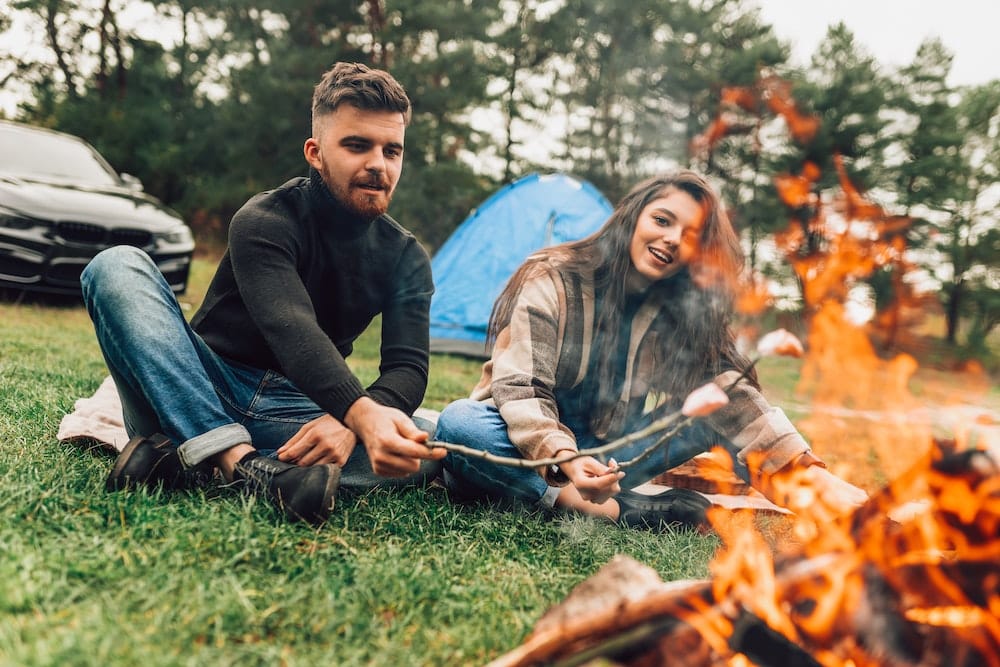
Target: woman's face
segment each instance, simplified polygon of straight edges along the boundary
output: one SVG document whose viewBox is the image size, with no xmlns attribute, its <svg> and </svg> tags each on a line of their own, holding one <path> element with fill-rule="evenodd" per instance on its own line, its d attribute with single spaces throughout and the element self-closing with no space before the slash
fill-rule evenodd
<svg viewBox="0 0 1000 667">
<path fill-rule="evenodd" d="M 641 291 L 654 282 L 673 276 L 684 268 L 698 254 L 698 247 L 705 216 L 704 208 L 688 193 L 671 187 L 646 206 L 640 214 L 630 244 L 630 256 L 632 267 L 628 280 L 630 291 Z"/>
</svg>

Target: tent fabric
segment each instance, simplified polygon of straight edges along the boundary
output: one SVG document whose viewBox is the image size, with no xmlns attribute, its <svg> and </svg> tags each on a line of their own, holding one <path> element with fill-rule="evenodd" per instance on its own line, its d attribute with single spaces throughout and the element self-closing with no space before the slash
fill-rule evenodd
<svg viewBox="0 0 1000 667">
<path fill-rule="evenodd" d="M 583 238 L 599 228 L 612 212 L 612 205 L 593 185 L 565 174 L 531 174 L 503 187 L 491 196 L 466 218 L 432 258 L 435 288 L 430 311 L 431 351 L 485 358 L 487 325 L 493 304 L 509 278 L 528 255 L 544 247 Z"/>
</svg>

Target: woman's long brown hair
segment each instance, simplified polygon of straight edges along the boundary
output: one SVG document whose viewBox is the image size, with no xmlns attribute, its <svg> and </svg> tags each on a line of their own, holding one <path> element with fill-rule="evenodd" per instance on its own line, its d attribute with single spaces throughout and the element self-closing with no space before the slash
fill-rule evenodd
<svg viewBox="0 0 1000 667">
<path fill-rule="evenodd" d="M 661 310 L 652 326 L 659 337 L 658 365 L 653 374 L 654 389 L 679 400 L 705 381 L 727 369 L 743 370 L 750 363 L 738 353 L 730 326 L 733 292 L 744 267 L 744 257 L 738 237 L 714 190 L 699 174 L 686 169 L 645 179 L 624 196 L 603 226 L 589 237 L 540 250 L 527 259 L 510 279 L 494 305 L 489 324 L 490 344 L 510 322 L 513 308 L 523 285 L 552 266 L 563 274 L 596 275 L 598 282 L 594 288 L 604 293 L 601 310 L 595 314 L 595 323 L 603 348 L 590 351 L 598 360 L 596 387 L 614 393 L 614 351 L 618 348 L 628 276 L 631 268 L 630 243 L 641 212 L 651 202 L 673 189 L 687 193 L 702 206 L 705 215 L 697 257 L 677 276 L 650 285 L 648 298 L 657 300 Z M 612 408 L 618 396 L 594 396 L 594 406 L 599 411 Z M 756 375 L 751 372 L 749 380 L 756 385 Z"/>
</svg>

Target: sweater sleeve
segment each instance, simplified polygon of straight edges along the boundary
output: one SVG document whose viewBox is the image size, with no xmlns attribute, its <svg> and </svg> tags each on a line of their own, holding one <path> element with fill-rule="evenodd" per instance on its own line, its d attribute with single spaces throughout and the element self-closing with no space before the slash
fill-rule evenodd
<svg viewBox="0 0 1000 667">
<path fill-rule="evenodd" d="M 427 386 L 429 360 L 429 307 L 434 288 L 429 259 L 425 251 L 414 239 L 407 245 L 394 272 L 394 287 L 383 309 L 382 320 L 380 375 L 368 388 L 368 392 L 376 401 L 412 414 L 422 402 Z"/>
<path fill-rule="evenodd" d="M 560 306 L 557 288 L 551 273 L 529 281 L 523 286 L 514 308 L 509 326 L 499 336 L 492 358 L 491 396 L 507 426 L 509 438 L 527 460 L 551 457 L 561 450 L 577 450 L 577 445 L 572 431 L 561 423 L 554 392 L 558 354 L 557 343 L 559 330 Z M 550 484 L 565 484 L 565 480 L 554 478 L 550 470 L 539 470 Z"/>
<path fill-rule="evenodd" d="M 325 411 L 341 421 L 354 401 L 367 393 L 331 340 L 320 327 L 308 293 L 297 270 L 297 261 L 302 240 L 295 235 L 295 226 L 275 211 L 256 207 L 251 214 L 237 214 L 230 229 L 229 248 L 235 281 L 248 313 L 278 361 L 284 375 Z"/>
<path fill-rule="evenodd" d="M 761 392 L 745 380 L 741 380 L 730 392 L 730 403 L 708 417 L 709 424 L 721 435 L 728 439 L 739 448 L 738 458 L 743 464 L 748 464 L 755 475 L 773 473 L 787 465 L 805 452 L 810 451 L 808 444 L 780 408 L 770 405 Z M 728 387 L 739 375 L 736 370 L 724 372 L 715 378 L 714 382 L 722 388 Z"/>
</svg>

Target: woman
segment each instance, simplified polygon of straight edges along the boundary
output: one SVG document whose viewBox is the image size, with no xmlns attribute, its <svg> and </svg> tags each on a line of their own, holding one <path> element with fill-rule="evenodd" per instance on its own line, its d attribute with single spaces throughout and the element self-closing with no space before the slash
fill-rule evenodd
<svg viewBox="0 0 1000 667">
<path fill-rule="evenodd" d="M 636 431 L 677 408 L 690 391 L 711 380 L 726 388 L 746 370 L 749 362 L 738 353 L 730 327 L 732 291 L 744 262 L 739 240 L 714 191 L 702 177 L 687 170 L 639 182 L 621 201 L 602 228 L 585 239 L 544 249 L 528 258 L 510 280 L 494 306 L 488 331 L 493 353 L 469 399 L 453 402 L 440 414 L 435 440 L 469 446 L 495 455 L 533 460 L 569 455 Z M 771 473 L 791 465 L 818 466 L 815 476 L 832 503 L 847 509 L 864 501 L 864 492 L 828 474 L 781 410 L 766 403 L 751 368 L 730 392 L 730 404 L 685 430 L 625 473 L 611 460 L 605 462 L 589 456 L 538 469 L 506 466 L 452 451 L 444 460 L 446 486 L 458 496 L 521 500 L 606 517 L 625 525 L 657 528 L 670 523 L 701 525 L 708 503 L 702 495 L 676 489 L 652 497 L 629 490 L 719 444 L 733 454 L 737 473 L 764 491 Z M 614 454 L 620 460 L 632 458 L 652 444 L 655 433 Z"/>
</svg>

